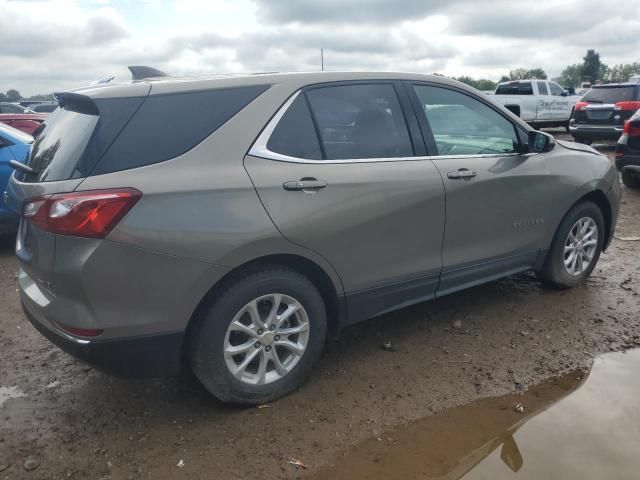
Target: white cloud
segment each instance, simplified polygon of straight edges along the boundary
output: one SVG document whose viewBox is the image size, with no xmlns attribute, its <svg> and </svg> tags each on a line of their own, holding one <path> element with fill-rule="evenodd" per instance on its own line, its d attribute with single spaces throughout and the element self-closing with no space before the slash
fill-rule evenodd
<svg viewBox="0 0 640 480">
<path fill-rule="evenodd" d="M 640 0 L 540 0 L 536 4 L 499 0 L 489 3 L 472 0 L 395 0 L 179 0 L 35 0 L 0 0 L 0 92 L 14 87 L 26 95 L 64 89 L 115 74 L 124 79 L 128 78 L 127 64 L 146 64 L 177 74 L 190 74 L 253 71 L 294 71 L 319 69 L 319 48 L 325 48 L 325 68 L 337 70 L 402 70 L 497 78 L 512 69 L 519 67 L 543 67 L 550 75 L 558 74 L 565 65 L 579 62 L 588 47 L 600 51 L 603 61 L 610 64 L 638 61 L 640 21 Z"/>
</svg>

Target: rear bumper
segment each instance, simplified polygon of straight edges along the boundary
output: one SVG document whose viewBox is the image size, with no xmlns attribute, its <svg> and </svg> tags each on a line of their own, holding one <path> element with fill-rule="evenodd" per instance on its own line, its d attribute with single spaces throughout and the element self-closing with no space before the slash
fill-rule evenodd
<svg viewBox="0 0 640 480">
<path fill-rule="evenodd" d="M 577 137 L 594 140 L 616 140 L 623 134 L 623 126 L 592 125 L 570 124 L 569 127 L 569 132 L 575 137 Z"/>
<path fill-rule="evenodd" d="M 640 155 L 634 155 L 624 154 L 624 155 L 615 159 L 615 165 L 618 171 L 620 171 L 626 166 L 640 166 Z"/>
<path fill-rule="evenodd" d="M 106 373 L 125 378 L 145 378 L 176 375 L 180 372 L 182 364 L 181 352 L 184 334 L 180 332 L 176 333 L 160 334 L 124 339 L 114 339 L 97 341 L 75 338 L 68 335 L 46 321 L 37 318 L 37 314 L 31 310 L 23 300 L 22 305 L 24 313 L 36 329 L 50 341 L 65 352 Z"/>
</svg>

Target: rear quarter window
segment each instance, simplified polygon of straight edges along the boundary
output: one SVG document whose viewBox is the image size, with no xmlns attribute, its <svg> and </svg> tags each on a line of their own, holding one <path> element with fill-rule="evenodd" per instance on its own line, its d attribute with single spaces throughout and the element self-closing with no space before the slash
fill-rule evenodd
<svg viewBox="0 0 640 480">
<path fill-rule="evenodd" d="M 149 96 L 130 120 L 126 127 L 106 152 L 92 173 L 94 175 L 129 169 L 157 163 L 182 155 L 194 147 L 219 128 L 254 99 L 268 89 L 267 85 L 252 86 Z"/>
</svg>

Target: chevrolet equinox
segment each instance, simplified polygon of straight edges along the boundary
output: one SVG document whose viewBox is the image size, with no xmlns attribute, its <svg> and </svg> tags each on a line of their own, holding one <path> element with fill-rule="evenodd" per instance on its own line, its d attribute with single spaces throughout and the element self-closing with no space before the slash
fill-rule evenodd
<svg viewBox="0 0 640 480">
<path fill-rule="evenodd" d="M 172 373 L 187 363 L 208 391 L 223 401 L 244 404 L 264 403 L 290 392 L 304 381 L 321 354 L 326 337 L 355 322 L 519 272 L 533 270 L 542 282 L 560 288 L 577 287 L 589 276 L 612 237 L 619 209 L 620 187 L 617 172 L 608 159 L 588 146 L 558 140 L 535 130 L 476 90 L 444 77 L 397 73 L 315 73 L 176 78 L 146 67 L 132 67 L 133 81 L 97 85 L 56 94 L 59 105 L 36 136 L 27 164 L 15 162 L 5 199 L 22 216 L 15 250 L 20 263 L 19 284 L 23 310 L 36 329 L 62 349 L 106 371 L 131 377 Z"/>
</svg>

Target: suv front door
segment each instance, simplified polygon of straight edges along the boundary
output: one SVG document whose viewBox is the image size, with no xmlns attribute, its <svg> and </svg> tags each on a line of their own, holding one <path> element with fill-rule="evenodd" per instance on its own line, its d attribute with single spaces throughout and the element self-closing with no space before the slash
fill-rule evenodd
<svg viewBox="0 0 640 480">
<path fill-rule="evenodd" d="M 284 237 L 323 256 L 339 274 L 348 298 L 349 321 L 353 322 L 404 305 L 434 297 L 442 264 L 441 254 L 444 225 L 444 189 L 442 179 L 433 162 L 428 159 L 415 117 L 401 84 L 390 82 L 355 84 L 349 82 L 305 88 L 289 99 L 263 131 L 245 159 L 246 168 L 268 213 Z"/>
<path fill-rule="evenodd" d="M 535 263 L 545 238 L 544 213 L 549 202 L 545 161 L 541 156 L 520 153 L 520 135 L 516 126 L 487 102 L 467 92 L 447 87 L 425 84 L 409 84 L 408 88 L 430 153 L 445 182 L 446 202 L 446 226 L 443 249 L 443 269 L 439 294 L 461 289 L 494 277 L 531 268 Z"/>
</svg>

